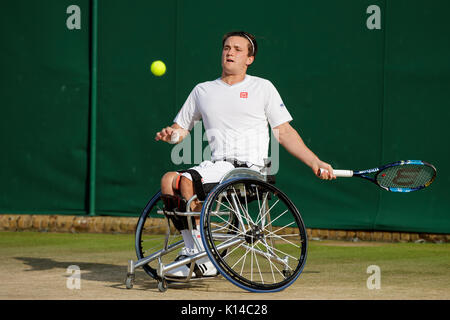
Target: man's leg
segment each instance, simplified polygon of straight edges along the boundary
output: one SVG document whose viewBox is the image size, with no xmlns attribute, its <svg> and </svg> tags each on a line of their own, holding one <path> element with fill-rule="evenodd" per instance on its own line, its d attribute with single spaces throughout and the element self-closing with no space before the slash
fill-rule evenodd
<svg viewBox="0 0 450 320">
<path fill-rule="evenodd" d="M 185 210 L 183 202 L 184 201 L 180 195 L 180 187 L 181 175 L 177 172 L 168 172 L 161 178 L 161 188 L 162 198 L 165 205 L 165 210 L 171 211 L 177 208 L 181 210 Z M 172 222 L 176 229 L 182 233 L 184 238 L 185 236 L 181 230 L 187 229 L 187 217 L 171 215 L 167 217 Z M 186 247 L 193 248 L 193 243 L 192 239 L 185 239 Z"/>
<path fill-rule="evenodd" d="M 194 215 L 194 223 L 192 232 L 186 229 L 180 231 L 182 234 L 185 241 L 186 247 L 190 249 L 197 249 L 195 244 L 192 238 L 196 238 L 198 246 L 201 252 L 203 248 L 199 231 L 200 227 L 199 228 L 200 222 L 200 217 Z M 194 186 L 192 181 L 186 177 L 182 176 L 180 182 L 180 191 L 181 195 L 184 199 L 188 200 L 192 198 L 194 194 Z M 191 202 L 191 211 L 200 212 L 203 205 L 196 199 Z"/>
<path fill-rule="evenodd" d="M 187 201 L 194 195 L 194 187 L 192 181 L 185 177 L 183 177 L 177 172 L 168 172 L 161 178 L 161 191 L 162 195 L 174 196 L 176 193 L 181 194 L 181 197 Z M 187 227 L 187 217 L 171 217 L 172 222 L 182 235 L 185 243 L 185 247 L 192 250 L 196 247 L 192 238 L 193 236 L 199 240 L 199 232 L 198 232 L 200 221 L 200 217 L 194 217 L 193 233 L 191 234 Z M 194 200 L 191 204 L 191 211 L 201 211 L 201 204 L 198 200 Z M 172 209 L 173 205 L 166 204 L 166 208 Z M 201 245 L 201 241 L 199 241 Z"/>
<path fill-rule="evenodd" d="M 195 216 L 195 223 L 192 232 L 186 228 L 187 229 L 179 230 L 182 236 L 185 244 L 185 248 L 183 248 L 181 255 L 191 255 L 204 250 L 199 230 L 200 218 Z M 206 257 L 196 261 L 196 265 L 194 270 L 195 276 L 213 276 L 217 274 L 217 271 L 210 260 Z M 188 178 L 181 176 L 179 182 L 179 188 L 178 190 L 183 198 L 187 200 L 191 199 L 194 194 L 194 186 L 192 181 Z M 176 277 L 186 277 L 189 273 L 189 269 L 187 266 L 183 266 L 169 272 L 168 275 Z M 191 210 L 193 211 L 200 212 L 202 207 L 201 202 L 196 199 L 191 203 Z"/>
<path fill-rule="evenodd" d="M 194 194 L 194 187 L 193 182 L 189 179 L 183 176 L 180 181 L 180 192 L 183 198 L 187 200 L 191 199 Z M 191 211 L 200 212 L 202 207 L 201 202 L 197 199 L 195 199 L 195 200 L 191 202 Z M 200 219 L 199 217 L 195 217 L 196 226 L 200 224 Z"/>
<path fill-rule="evenodd" d="M 175 193 L 176 185 L 176 181 L 179 174 L 178 172 L 168 172 L 162 177 L 161 182 L 161 193 L 165 195 L 174 195 Z"/>
</svg>

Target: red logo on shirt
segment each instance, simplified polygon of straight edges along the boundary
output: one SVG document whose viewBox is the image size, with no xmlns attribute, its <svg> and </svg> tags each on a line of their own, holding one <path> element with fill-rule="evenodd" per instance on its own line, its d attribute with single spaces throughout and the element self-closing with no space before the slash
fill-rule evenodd
<svg viewBox="0 0 450 320">
<path fill-rule="evenodd" d="M 248 92 L 240 92 L 240 98 L 248 98 Z"/>
</svg>

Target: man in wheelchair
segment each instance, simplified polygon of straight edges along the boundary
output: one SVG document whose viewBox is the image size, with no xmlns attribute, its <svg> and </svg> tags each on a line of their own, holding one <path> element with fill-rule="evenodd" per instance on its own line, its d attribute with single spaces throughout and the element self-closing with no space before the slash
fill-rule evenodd
<svg viewBox="0 0 450 320">
<path fill-rule="evenodd" d="M 327 180 L 335 179 L 332 167 L 318 158 L 304 143 L 297 131 L 290 124 L 292 118 L 275 87 L 270 81 L 247 74 L 247 69 L 254 61 L 258 47 L 254 36 L 246 32 L 239 31 L 225 34 L 222 40 L 222 74 L 220 78 L 198 84 L 192 91 L 176 116 L 173 124 L 157 133 L 155 139 L 170 143 L 179 143 L 187 136 L 194 126 L 195 122 L 202 120 L 211 151 L 211 161 L 205 161 L 185 171 L 173 171 L 165 173 L 161 181 L 161 191 L 166 210 L 181 209 L 186 205 L 186 201 L 197 195 L 197 199 L 191 203 L 191 211 L 201 211 L 201 201 L 204 200 L 211 186 L 218 183 L 225 174 L 237 167 L 245 167 L 259 172 L 264 166 L 264 159 L 267 158 L 270 138 L 268 129 L 270 125 L 278 141 L 290 153 L 311 168 L 317 177 Z M 198 218 L 194 220 L 196 228 L 190 234 L 186 217 L 171 216 L 172 222 L 182 235 L 185 245 L 179 254 L 180 257 L 190 256 L 198 252 L 193 238 L 198 239 L 197 243 L 201 244 Z M 218 272 L 207 257 L 197 261 L 193 276 L 214 276 Z M 170 271 L 168 275 L 172 277 L 186 277 L 190 273 L 187 265 Z M 326 169 L 321 175 L 319 169 Z"/>
</svg>

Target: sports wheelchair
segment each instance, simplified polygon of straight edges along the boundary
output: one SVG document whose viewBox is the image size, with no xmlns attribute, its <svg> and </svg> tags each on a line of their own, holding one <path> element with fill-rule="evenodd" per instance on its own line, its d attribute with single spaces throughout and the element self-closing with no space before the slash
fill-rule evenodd
<svg viewBox="0 0 450 320">
<path fill-rule="evenodd" d="M 158 290 L 165 293 L 170 283 L 188 282 L 192 280 L 207 279 L 203 277 L 193 277 L 195 261 L 208 256 L 220 275 L 239 287 L 251 292 L 275 292 L 285 289 L 299 277 L 305 265 L 307 254 L 307 235 L 304 223 L 297 209 L 290 199 L 275 186 L 275 177 L 269 174 L 270 163 L 259 172 L 245 168 L 235 168 L 223 177 L 207 194 L 206 198 L 201 201 L 202 207 L 201 212 L 191 212 L 191 202 L 197 199 L 197 194 L 188 200 L 184 210 L 167 210 L 160 191 L 155 194 L 146 205 L 138 221 L 135 236 L 135 246 L 137 261 L 129 260 L 125 284 L 127 289 L 131 289 L 135 281 L 135 270 L 142 267 L 149 276 L 158 282 Z M 199 239 L 192 237 L 199 253 L 189 257 L 177 259 L 177 254 L 185 244 L 179 231 L 173 226 L 173 215 L 186 218 L 188 227 L 192 232 L 194 216 L 200 216 L 200 231 L 202 246 L 198 243 Z M 168 271 L 187 265 L 190 271 L 186 278 L 174 278 L 167 275 Z"/>
</svg>

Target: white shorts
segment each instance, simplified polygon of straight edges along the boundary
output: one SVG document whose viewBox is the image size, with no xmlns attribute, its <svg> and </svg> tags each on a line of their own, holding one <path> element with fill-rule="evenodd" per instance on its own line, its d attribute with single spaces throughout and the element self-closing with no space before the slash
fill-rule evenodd
<svg viewBox="0 0 450 320">
<path fill-rule="evenodd" d="M 207 160 L 202 162 L 197 166 L 193 167 L 189 169 L 195 169 L 202 177 L 203 183 L 217 183 L 221 180 L 224 175 L 235 168 L 230 162 L 224 161 L 218 161 L 214 162 Z M 254 165 L 250 163 L 246 163 L 249 165 L 249 169 L 254 170 L 259 172 L 263 168 L 260 166 Z M 192 177 L 190 173 L 185 172 L 181 175 L 192 181 Z"/>
</svg>

